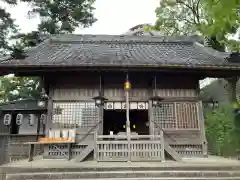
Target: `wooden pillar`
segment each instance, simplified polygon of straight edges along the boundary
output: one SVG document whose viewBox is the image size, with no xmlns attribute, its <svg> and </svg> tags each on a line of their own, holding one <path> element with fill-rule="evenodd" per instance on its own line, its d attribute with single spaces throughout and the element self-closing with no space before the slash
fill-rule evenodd
<svg viewBox="0 0 240 180">
<path fill-rule="evenodd" d="M 165 160 L 165 153 L 164 142 L 165 144 L 164 139 L 164 133 L 162 129 L 160 130 L 160 134 L 161 148 L 161 158 L 163 163 Z"/>
<path fill-rule="evenodd" d="M 100 107 L 99 108 L 99 121 L 101 121 L 99 124 L 98 129 L 98 133 L 99 135 L 103 135 L 103 123 L 104 111 L 104 107 L 102 106 Z"/>
<path fill-rule="evenodd" d="M 97 122 L 94 122 L 97 124 L 96 128 L 94 132 L 94 160 L 97 161 L 98 161 L 99 157 L 98 159 L 98 145 L 97 143 L 98 139 L 98 135 L 102 135 L 103 133 L 103 118 L 104 104 L 105 100 L 102 101 L 104 101 L 102 105 L 101 105 L 97 108 L 98 112 L 98 117 Z M 100 83 L 99 92 L 99 96 L 104 96 L 104 90 L 102 88 L 102 77 L 101 75 L 99 76 L 100 80 L 99 78 Z"/>
<path fill-rule="evenodd" d="M 148 103 L 148 113 L 149 121 L 148 119 L 149 125 L 149 133 L 150 135 L 154 135 L 154 126 L 153 111 L 152 100 L 149 100 Z M 149 82 L 148 91 L 148 98 L 151 99 L 149 98 L 154 96 L 154 90 L 153 92 L 154 86 L 154 82 L 151 78 L 151 82 Z"/>
<path fill-rule="evenodd" d="M 131 89 L 131 85 L 129 81 L 128 80 L 128 75 L 127 73 L 126 80 L 126 81 L 124 85 L 126 100 L 126 132 L 127 136 L 128 148 L 128 160 L 130 163 L 131 159 L 131 134 L 129 114 L 130 109 L 129 98 L 129 90 Z"/>
<path fill-rule="evenodd" d="M 45 127 L 45 136 L 49 136 L 49 129 L 52 128 L 52 123 L 53 107 L 53 88 L 51 85 L 49 88 L 48 102 L 47 111 L 47 119 Z M 44 145 L 44 156 L 47 157 L 49 152 L 49 145 Z"/>
<path fill-rule="evenodd" d="M 149 100 L 148 110 L 149 118 L 149 133 L 150 135 L 154 135 L 154 124 L 153 109 L 152 102 L 153 101 Z"/>
<path fill-rule="evenodd" d="M 152 100 L 149 100 L 149 120 L 150 122 L 149 127 L 150 131 L 150 135 L 155 135 L 155 126 L 154 111 L 153 107 Z M 157 91 L 156 93 L 156 77 L 155 75 L 151 82 L 151 90 L 150 97 L 154 97 L 152 96 L 156 95 Z"/>
<path fill-rule="evenodd" d="M 131 141 L 131 133 L 130 126 L 129 111 L 130 110 L 129 103 L 129 92 L 127 89 L 126 94 L 126 130 L 128 145 L 128 161 L 131 161 L 131 143 L 130 145 Z"/>
<path fill-rule="evenodd" d="M 53 91 L 54 91 L 52 86 L 50 86 L 49 89 L 48 101 L 47 112 L 47 119 L 45 131 L 46 131 L 45 134 L 48 135 L 48 132 L 51 127 L 52 129 L 52 123 L 53 107 Z"/>
<path fill-rule="evenodd" d="M 198 116 L 199 124 L 200 132 L 202 147 L 203 148 L 202 151 L 204 157 L 207 157 L 208 155 L 208 150 L 206 137 L 205 132 L 204 117 L 203 112 L 202 103 L 201 101 L 197 103 Z"/>
<path fill-rule="evenodd" d="M 98 107 L 98 119 L 96 123 L 98 123 L 98 127 L 97 125 L 95 132 L 94 133 L 94 140 L 95 144 L 94 149 L 94 160 L 97 161 L 98 161 L 98 144 L 97 146 L 98 135 L 102 135 L 103 133 L 103 113 L 104 109 L 103 106 L 99 106 L 101 107 Z"/>
</svg>

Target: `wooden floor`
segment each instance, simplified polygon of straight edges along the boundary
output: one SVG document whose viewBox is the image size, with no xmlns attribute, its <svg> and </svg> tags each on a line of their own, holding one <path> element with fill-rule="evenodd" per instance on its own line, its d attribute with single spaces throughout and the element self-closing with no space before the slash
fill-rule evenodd
<svg viewBox="0 0 240 180">
<path fill-rule="evenodd" d="M 182 162 L 169 161 L 163 162 L 100 162 L 90 161 L 80 162 L 76 162 L 76 160 L 67 161 L 65 160 L 44 160 L 40 157 L 35 157 L 34 161 L 30 162 L 29 163 L 27 159 L 3 165 L 2 167 L 31 168 L 85 168 L 94 168 L 113 167 L 111 168 L 118 167 L 163 167 L 194 166 L 198 167 L 205 166 L 239 166 L 240 168 L 240 161 L 231 159 L 213 156 L 211 156 L 207 158 L 184 158 Z"/>
</svg>

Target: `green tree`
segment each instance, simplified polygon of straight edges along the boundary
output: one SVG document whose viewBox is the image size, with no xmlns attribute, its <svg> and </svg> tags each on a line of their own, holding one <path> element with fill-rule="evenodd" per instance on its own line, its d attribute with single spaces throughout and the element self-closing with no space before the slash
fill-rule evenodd
<svg viewBox="0 0 240 180">
<path fill-rule="evenodd" d="M 17 31 L 17 27 L 14 21 L 11 17 L 10 13 L 7 12 L 4 8 L 0 6 L 0 57 L 6 55 L 10 47 L 9 43 L 8 42 L 8 38 L 11 32 L 12 33 L 16 33 Z M 2 3 L 8 3 L 14 5 L 16 4 L 16 1 L 8 0 L 3 0 Z"/>
<path fill-rule="evenodd" d="M 22 59 L 26 57 L 25 50 L 35 46 L 44 40 L 45 36 L 52 34 L 72 33 L 76 28 L 80 26 L 85 27 L 89 27 L 98 19 L 94 18 L 93 11 L 94 9 L 93 4 L 96 0 L 47 0 L 43 1 L 29 0 L 20 0 L 24 2 L 27 2 L 32 5 L 32 9 L 29 13 L 30 17 L 36 15 L 40 17 L 41 21 L 38 26 L 38 30 L 28 33 L 23 33 L 12 36 L 12 39 L 18 40 L 16 41 L 18 42 L 11 47 L 3 47 L 3 49 L 10 51 L 12 58 Z M 40 78 L 26 77 L 2 77 L 1 79 L 2 85 L 0 89 L 0 98 L 4 101 L 8 101 L 26 98 L 39 98 L 41 90 L 40 82 Z M 17 4 L 17 0 L 4 0 L 8 3 Z M 10 28 L 13 27 L 14 23 L 12 20 L 11 26 L 6 26 L 6 32 L 8 33 Z M 7 45 L 7 35 L 3 34 L 2 38 Z M 10 22 L 10 13 L 9 16 Z"/>
<path fill-rule="evenodd" d="M 227 47 L 229 50 L 238 51 L 240 46 L 239 42 L 234 40 L 229 40 L 229 35 L 235 33 L 239 27 L 240 19 L 239 12 L 240 0 L 233 1 L 221 0 L 222 1 L 216 0 L 161 0 L 159 5 L 156 9 L 157 20 L 154 29 L 161 31 L 162 34 L 167 35 L 198 35 L 206 37 L 209 37 L 209 42 L 211 46 L 215 49 L 219 51 L 225 51 Z M 239 105 L 236 95 L 236 84 L 240 77 L 233 77 L 227 79 L 228 83 L 229 101 L 235 105 Z"/>
<path fill-rule="evenodd" d="M 205 109 L 206 119 L 205 123 L 206 131 L 206 135 L 208 143 L 209 150 L 212 155 L 219 155 L 228 157 L 229 156 L 235 156 L 237 152 L 236 151 L 237 147 L 240 147 L 235 143 L 238 138 L 237 134 L 234 133 L 234 122 L 233 120 L 235 117 L 232 110 L 232 107 L 228 105 L 221 105 L 221 106 L 213 111 L 211 110 Z"/>
<path fill-rule="evenodd" d="M 35 99 L 40 97 L 41 90 L 41 86 L 38 84 L 39 80 L 39 78 L 37 77 L 18 77 L 10 76 L 12 77 L 3 76 L 5 77 L 1 77 L 0 98 L 1 102 L 14 101 L 14 100 L 27 99 L 32 98 L 30 99 Z M 24 88 L 23 86 L 24 84 Z"/>
<path fill-rule="evenodd" d="M 80 26 L 84 27 L 88 27 L 92 25 L 96 20 L 96 18 L 94 18 L 93 11 L 94 9 L 93 4 L 96 0 L 53 0 L 41 1 L 29 0 L 30 4 L 31 2 L 33 6 L 32 12 L 28 12 L 32 15 L 36 14 L 40 16 L 42 20 L 41 24 L 39 26 L 39 31 L 48 33 L 53 34 L 64 33 L 72 33 L 75 29 L 75 28 Z"/>
<path fill-rule="evenodd" d="M 41 21 L 38 26 L 38 30 L 30 33 L 24 34 L 19 34 L 12 37 L 15 39 L 19 39 L 19 41 L 12 49 L 14 57 L 18 55 L 23 56 L 23 49 L 36 46 L 38 44 L 44 39 L 44 35 L 55 34 L 59 34 L 70 33 L 74 32 L 77 27 L 90 27 L 93 23 L 97 21 L 93 14 L 94 7 L 93 6 L 95 0 L 48 0 L 44 1 L 28 0 L 21 0 L 27 2 L 31 4 L 33 8 L 29 13 L 30 17 L 32 17 L 36 15 L 40 17 Z"/>
</svg>

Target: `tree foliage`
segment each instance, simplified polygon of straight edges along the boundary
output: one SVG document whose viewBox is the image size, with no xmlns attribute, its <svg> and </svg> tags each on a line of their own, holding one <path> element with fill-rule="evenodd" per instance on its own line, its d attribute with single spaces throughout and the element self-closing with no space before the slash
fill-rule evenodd
<svg viewBox="0 0 240 180">
<path fill-rule="evenodd" d="M 239 12 L 240 0 L 228 1 L 230 0 L 161 0 L 159 5 L 156 9 L 157 20 L 154 29 L 161 31 L 162 34 L 167 35 L 198 35 L 204 37 L 208 37 L 209 45 L 213 48 L 219 51 L 240 51 L 240 44 L 238 40 L 234 40 L 229 38 L 230 35 L 234 34 L 239 30 L 240 16 Z M 235 115 L 231 105 L 218 108 L 214 113 L 208 111 L 206 114 L 206 134 L 208 141 L 208 145 L 214 155 L 218 155 L 231 156 L 237 154 L 236 149 L 240 149 L 239 137 L 240 131 L 240 115 Z M 226 79 L 228 83 L 226 88 L 229 95 L 229 100 L 234 106 L 234 108 L 239 109 L 239 103 L 236 96 L 236 85 L 240 77 L 230 77 Z"/>
<path fill-rule="evenodd" d="M 156 10 L 157 19 L 155 28 L 167 35 L 194 35 L 192 34 L 207 36 L 211 39 L 211 44 L 215 49 L 220 50 L 224 50 L 225 45 L 231 43 L 237 43 L 234 41 L 229 41 L 227 38 L 229 34 L 237 33 L 236 32 L 239 26 L 240 19 L 238 11 L 238 6 L 240 5 L 240 1 L 232 1 L 225 4 L 225 0 L 222 1 L 212 0 L 162 0 Z"/>
<path fill-rule="evenodd" d="M 16 33 L 17 29 L 17 27 L 14 22 L 14 21 L 11 17 L 10 13 L 7 12 L 4 8 L 0 6 L 0 57 L 6 55 L 8 50 L 9 50 L 10 46 L 8 42 L 8 38 L 11 32 L 12 33 Z M 6 2 L 10 4 L 16 4 L 16 1 L 12 0 L 5 0 L 2 2 Z"/>
<path fill-rule="evenodd" d="M 76 28 L 80 26 L 85 28 L 91 26 L 97 19 L 94 17 L 93 12 L 94 9 L 93 4 L 96 0 L 48 0 L 44 1 L 28 0 L 21 0 L 29 3 L 32 5 L 32 9 L 29 13 L 30 17 L 34 17 L 36 15 L 40 17 L 41 21 L 38 26 L 38 30 L 25 34 L 19 34 L 12 38 L 19 39 L 19 43 L 16 49 L 16 45 L 14 50 L 18 49 L 22 49 L 36 46 L 38 44 L 43 41 L 43 35 L 52 34 L 59 34 L 70 33 L 74 32 Z"/>
<path fill-rule="evenodd" d="M 4 52 L 10 52 L 12 57 L 16 59 L 21 59 L 25 58 L 27 54 L 25 53 L 26 49 L 33 47 L 40 43 L 44 40 L 44 35 L 54 34 L 71 33 L 79 26 L 84 27 L 88 27 L 92 25 L 97 19 L 94 17 L 93 12 L 94 9 L 93 4 L 96 0 L 46 0 L 42 1 L 34 0 L 3 0 L 9 4 L 16 5 L 20 1 L 29 3 L 33 7 L 29 13 L 30 17 L 34 17 L 35 15 L 40 18 L 41 21 L 38 27 L 37 31 L 33 31 L 29 33 L 16 33 L 17 27 L 14 22 L 9 13 L 7 13 L 4 9 L 0 7 L 0 56 Z M 1 77 L 0 99 L 3 101 L 10 101 L 19 99 L 30 98 L 39 98 L 41 90 L 40 82 L 40 78 L 26 77 Z M 9 46 L 8 39 L 10 32 L 15 32 L 11 39 L 17 40 L 17 43 L 12 46 Z"/>
<path fill-rule="evenodd" d="M 44 32 L 51 34 L 57 34 L 66 32 L 67 33 L 72 33 L 75 29 L 75 28 L 80 26 L 87 27 L 91 26 L 96 20 L 96 18 L 94 18 L 93 11 L 94 9 L 93 4 L 96 0 L 48 0 L 44 1 L 28 0 L 23 0 L 32 4 L 33 8 L 29 13 L 31 15 L 39 15 L 41 19 L 41 22 L 38 27 L 39 31 Z"/>
<path fill-rule="evenodd" d="M 156 9 L 157 20 L 154 29 L 158 30 L 165 35 L 198 35 L 208 37 L 210 45 L 215 49 L 219 51 L 224 51 L 227 49 L 231 51 L 240 51 L 240 44 L 238 40 L 229 39 L 229 35 L 236 33 L 239 28 L 240 19 L 239 8 L 240 4 L 240 0 L 232 1 L 224 0 L 218 1 L 220 0 L 161 0 L 159 5 Z M 239 104 L 236 97 L 236 84 L 240 77 L 233 77 L 228 79 L 229 100 L 234 104 Z"/>
<path fill-rule="evenodd" d="M 3 102 L 12 101 L 22 99 L 27 99 L 31 98 L 32 99 L 36 99 L 40 97 L 41 87 L 39 84 L 39 78 L 37 77 L 18 77 L 10 76 L 12 77 L 6 76 L 2 77 L 1 78 L 0 96 L 0 100 Z M 24 84 L 24 88 L 23 86 Z"/>
<path fill-rule="evenodd" d="M 222 105 L 218 108 L 213 111 L 211 110 L 206 110 L 206 119 L 205 123 L 206 131 L 206 135 L 208 143 L 209 150 L 211 154 L 216 155 L 226 156 L 226 157 L 239 155 L 238 149 L 240 149 L 240 145 L 239 134 L 236 130 L 234 121 L 236 117 L 232 110 L 232 106 L 224 104 L 226 105 Z"/>
</svg>

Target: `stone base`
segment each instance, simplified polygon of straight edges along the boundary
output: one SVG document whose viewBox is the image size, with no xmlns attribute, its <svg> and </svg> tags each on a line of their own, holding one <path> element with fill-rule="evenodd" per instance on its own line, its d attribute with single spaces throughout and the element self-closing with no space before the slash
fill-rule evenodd
<svg viewBox="0 0 240 180">
<path fill-rule="evenodd" d="M 32 162 L 27 162 L 27 160 L 7 164 L 1 167 L 2 171 L 6 174 L 6 180 L 21 180 L 23 179 L 40 180 L 46 179 L 51 180 L 62 179 L 66 180 L 75 179 L 101 180 L 105 179 L 110 180 L 114 179 L 117 180 L 160 180 L 167 179 L 165 180 L 178 179 L 225 179 L 223 180 L 232 179 L 240 179 L 240 161 L 226 159 L 218 157 L 211 157 L 207 158 L 190 158 L 186 159 L 182 162 L 175 162 L 171 161 L 161 162 L 100 162 L 89 161 L 80 163 L 75 162 L 75 160 L 68 161 L 64 160 L 43 160 L 39 158 Z"/>
</svg>

